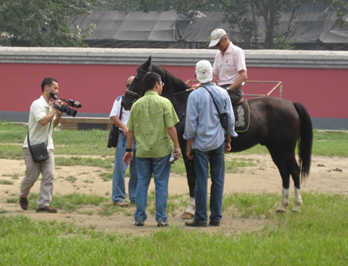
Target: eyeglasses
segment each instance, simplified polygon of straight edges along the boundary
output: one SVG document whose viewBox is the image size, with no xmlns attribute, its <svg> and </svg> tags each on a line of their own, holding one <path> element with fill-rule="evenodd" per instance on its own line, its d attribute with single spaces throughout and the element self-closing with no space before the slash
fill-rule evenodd
<svg viewBox="0 0 348 266">
<path fill-rule="evenodd" d="M 166 84 L 162 82 L 162 87 Z"/>
<path fill-rule="evenodd" d="M 161 82 L 156 82 L 160 85 L 162 85 L 162 87 L 166 84 L 162 82 L 160 83 Z"/>
<path fill-rule="evenodd" d="M 131 84 L 126 84 L 127 90 L 129 88 Z"/>
</svg>

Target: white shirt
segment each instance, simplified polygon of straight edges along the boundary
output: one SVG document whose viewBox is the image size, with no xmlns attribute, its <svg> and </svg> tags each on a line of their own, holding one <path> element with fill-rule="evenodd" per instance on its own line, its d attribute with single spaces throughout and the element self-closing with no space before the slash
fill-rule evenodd
<svg viewBox="0 0 348 266">
<path fill-rule="evenodd" d="M 114 102 L 111 112 L 109 116 L 110 117 L 117 116 L 119 119 L 120 115 L 120 110 L 122 99 L 123 96 L 119 96 Z M 122 113 L 121 122 L 125 125 L 127 125 L 129 119 L 130 113 L 130 111 L 123 108 L 122 109 Z M 120 128 L 118 129 L 122 131 L 122 129 Z"/>
<path fill-rule="evenodd" d="M 29 136 L 30 144 L 33 145 L 38 144 L 44 142 L 47 146 L 47 150 L 53 150 L 54 148 L 52 136 L 53 131 L 54 127 L 54 119 L 43 127 L 39 122 L 42 118 L 46 116 L 52 109 L 50 105 L 46 101 L 42 95 L 41 97 L 33 102 L 30 108 L 28 127 L 29 127 Z M 23 144 L 23 148 L 28 148 L 27 135 L 26 136 Z"/>
</svg>

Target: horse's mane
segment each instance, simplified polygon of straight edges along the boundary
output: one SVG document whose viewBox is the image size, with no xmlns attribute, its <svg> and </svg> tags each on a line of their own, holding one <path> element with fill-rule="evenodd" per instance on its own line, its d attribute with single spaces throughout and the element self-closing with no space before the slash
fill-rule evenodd
<svg viewBox="0 0 348 266">
<path fill-rule="evenodd" d="M 160 66 L 154 65 L 152 65 L 152 71 L 158 73 L 161 77 L 163 82 L 168 86 L 172 86 L 175 92 L 176 91 L 177 92 L 186 90 L 187 89 L 191 87 L 184 82 L 184 81 L 179 78 L 175 76 L 167 70 Z"/>
</svg>

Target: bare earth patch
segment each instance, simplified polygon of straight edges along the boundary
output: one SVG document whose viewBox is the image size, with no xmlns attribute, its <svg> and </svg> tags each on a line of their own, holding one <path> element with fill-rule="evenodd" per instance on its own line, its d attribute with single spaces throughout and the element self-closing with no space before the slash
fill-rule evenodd
<svg viewBox="0 0 348 266">
<path fill-rule="evenodd" d="M 10 160 L 0 159 L 0 180 L 12 181 L 13 185 L 0 184 L 0 210 L 8 211 L 2 215 L 24 215 L 37 220 L 46 220 L 53 219 L 61 222 L 74 221 L 81 226 L 123 234 L 142 235 L 148 235 L 159 230 L 153 214 L 148 213 L 148 218 L 143 227 L 135 227 L 133 219 L 135 207 L 131 206 L 109 216 L 103 216 L 97 213 L 103 208 L 99 206 L 89 207 L 72 213 L 59 210 L 58 214 L 37 213 L 31 209 L 23 211 L 17 203 L 8 203 L 7 199 L 18 197 L 19 187 L 25 171 L 24 160 Z M 269 155 L 245 155 L 231 154 L 227 156 L 227 160 L 242 159 L 251 159 L 256 166 L 244 167 L 244 173 L 232 174 L 226 174 L 224 194 L 236 192 L 259 193 L 265 192 L 279 194 L 279 204 L 281 199 L 281 178 Z M 311 173 L 307 181 L 301 184 L 303 192 L 348 194 L 348 167 L 346 158 L 312 157 Z M 89 194 L 93 193 L 110 198 L 111 205 L 111 181 L 104 182 L 99 174 L 112 171 L 94 167 L 74 166 L 72 167 L 56 167 L 54 194 L 58 193 L 62 195 L 76 192 Z M 184 221 L 180 217 L 184 209 L 173 213 L 168 211 L 168 221 L 171 226 L 176 226 L 185 230 L 201 230 L 205 232 L 223 232 L 227 234 L 233 234 L 244 231 L 261 230 L 267 222 L 267 218 L 251 218 L 233 217 L 225 213 L 220 227 L 194 228 L 185 228 Z M 171 175 L 169 186 L 169 195 L 179 195 L 186 194 L 182 197 L 188 201 L 188 187 L 186 177 L 178 175 Z M 32 187 L 32 192 L 39 192 L 40 183 L 39 181 Z M 69 175 L 76 178 L 74 184 L 66 179 Z M 155 189 L 152 181 L 150 187 L 150 191 Z M 291 182 L 291 197 L 293 194 L 293 183 Z M 18 179 L 12 178 L 18 174 Z M 306 204 L 305 198 L 303 198 L 304 204 Z"/>
</svg>

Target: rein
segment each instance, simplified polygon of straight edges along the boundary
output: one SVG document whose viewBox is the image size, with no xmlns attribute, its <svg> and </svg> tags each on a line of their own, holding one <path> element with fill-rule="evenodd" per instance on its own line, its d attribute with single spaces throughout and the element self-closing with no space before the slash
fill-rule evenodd
<svg viewBox="0 0 348 266">
<path fill-rule="evenodd" d="M 171 95 L 166 96 L 166 97 L 170 97 L 178 95 L 182 93 L 187 93 L 185 92 L 194 91 L 192 90 L 194 89 L 190 88 L 188 89 L 187 89 L 183 91 L 175 93 Z"/>
<path fill-rule="evenodd" d="M 166 96 L 166 97 L 170 97 L 178 95 L 182 93 L 187 93 L 185 92 L 194 91 L 192 90 L 194 89 L 190 88 L 188 89 L 187 89 L 183 91 L 178 92 L 171 95 Z M 142 96 L 138 93 L 131 91 L 127 89 L 125 92 L 127 94 L 131 94 L 129 95 L 135 96 L 139 98 Z"/>
</svg>

